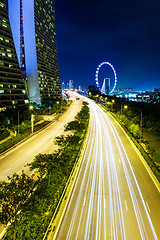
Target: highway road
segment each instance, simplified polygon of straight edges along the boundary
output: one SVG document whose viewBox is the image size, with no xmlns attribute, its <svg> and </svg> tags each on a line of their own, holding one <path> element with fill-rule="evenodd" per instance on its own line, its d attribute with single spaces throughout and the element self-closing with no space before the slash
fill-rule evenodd
<svg viewBox="0 0 160 240">
<path fill-rule="evenodd" d="M 90 100 L 89 102 L 91 117 L 90 129 L 80 170 L 68 205 L 56 239 L 60 240 L 76 239 L 105 240 L 112 239 L 116 240 L 120 239 L 131 240 L 146 239 L 144 240 L 160 239 L 160 191 L 159 184 L 127 136 L 123 130 L 110 114 L 106 113 L 97 105 Z"/>
<path fill-rule="evenodd" d="M 28 163 L 30 163 L 37 154 L 40 153 L 46 154 L 51 153 L 56 149 L 56 147 L 53 141 L 54 137 L 63 134 L 64 130 L 64 125 L 68 122 L 72 121 L 78 112 L 80 111 L 82 103 L 81 101 L 75 100 L 69 108 L 67 112 L 58 120 L 60 121 L 55 122 L 43 130 L 29 138 L 28 140 L 19 145 L 15 148 L 7 153 L 1 156 L 0 157 L 0 180 L 7 180 L 7 176 L 11 176 L 14 173 L 19 173 L 24 169 L 28 174 L 29 170 L 29 169 L 23 167 Z"/>
<path fill-rule="evenodd" d="M 41 153 L 45 154 L 52 153 L 55 149 L 56 151 L 57 147 L 54 143 L 53 141 L 55 137 L 60 135 L 64 133 L 64 125 L 68 122 L 72 121 L 77 114 L 80 110 L 81 109 L 82 101 L 75 100 L 71 105 L 67 111 L 59 120 L 60 121 L 55 122 L 43 130 L 29 138 L 28 140 L 19 145 L 15 148 L 12 150 L 1 156 L 0 157 L 0 180 L 6 181 L 7 180 L 7 176 L 11 176 L 15 173 L 16 173 L 20 174 L 23 169 L 26 173 L 30 175 L 31 173 L 28 167 L 23 167 L 28 163 L 30 163 L 37 154 Z M 0 226 L 0 240 L 2 235 L 4 234 L 5 230 L 1 224 Z"/>
</svg>

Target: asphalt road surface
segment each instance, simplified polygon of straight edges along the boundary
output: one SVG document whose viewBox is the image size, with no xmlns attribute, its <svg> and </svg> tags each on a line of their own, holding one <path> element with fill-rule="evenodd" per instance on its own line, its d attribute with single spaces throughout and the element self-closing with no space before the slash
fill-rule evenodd
<svg viewBox="0 0 160 240">
<path fill-rule="evenodd" d="M 11 176 L 14 173 L 19 173 L 24 169 L 26 173 L 27 171 L 28 173 L 29 169 L 23 167 L 28 163 L 30 163 L 37 154 L 40 153 L 46 154 L 51 153 L 56 149 L 56 147 L 53 141 L 54 137 L 63 134 L 64 130 L 64 125 L 68 122 L 72 121 L 78 112 L 80 111 L 82 102 L 77 100 L 72 103 L 67 112 L 56 122 L 52 124 L 37 134 L 33 136 L 23 143 L 19 145 L 14 149 L 5 154 L 0 157 L 0 180 L 7 180 L 7 176 Z"/>
<path fill-rule="evenodd" d="M 59 120 L 43 130 L 37 134 L 33 136 L 23 143 L 17 146 L 17 147 L 5 154 L 0 157 L 0 180 L 7 180 L 7 176 L 11 176 L 15 173 L 16 173 L 20 174 L 23 169 L 26 173 L 30 175 L 31 173 L 27 167 L 23 167 L 28 163 L 30 163 L 37 154 L 40 153 L 46 154 L 51 153 L 58 147 L 53 143 L 54 137 L 55 137 L 60 135 L 64 133 L 64 125 L 68 122 L 72 121 L 79 111 L 80 111 L 82 103 L 81 101 L 75 100 L 71 105 L 68 110 Z M 3 235 L 4 229 L 1 224 L 0 227 L 0 238 L 1 240 L 1 235 Z"/>
<path fill-rule="evenodd" d="M 131 142 L 122 129 L 111 116 L 94 103 L 88 100 L 90 106 L 91 120 L 90 129 L 84 155 L 79 173 L 63 220 L 58 233 L 57 239 L 62 240 L 75 239 L 105 240 L 112 239 L 116 240 L 120 239 L 131 240 L 146 239 L 144 240 L 160 239 L 160 191 L 159 185 L 155 178 L 142 159 Z"/>
</svg>

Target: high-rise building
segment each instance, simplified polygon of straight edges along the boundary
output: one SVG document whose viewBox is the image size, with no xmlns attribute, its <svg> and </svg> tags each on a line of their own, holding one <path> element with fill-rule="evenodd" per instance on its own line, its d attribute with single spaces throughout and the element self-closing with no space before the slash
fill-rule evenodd
<svg viewBox="0 0 160 240">
<path fill-rule="evenodd" d="M 73 90 L 73 80 L 69 80 L 69 89 L 72 90 Z"/>
<path fill-rule="evenodd" d="M 14 44 L 12 35 L 9 21 L 7 8 L 6 4 L 6 0 L 0 0 L 0 109 L 7 107 L 12 107 L 18 105 L 22 105 L 26 102 L 28 101 L 27 98 L 24 81 L 22 77 L 18 62 L 17 56 Z"/>
<path fill-rule="evenodd" d="M 65 88 L 65 82 L 63 80 L 62 85 L 61 87 L 63 91 Z"/>
<path fill-rule="evenodd" d="M 61 90 L 59 73 L 56 40 L 55 19 L 54 0 L 8 0 L 8 6 L 9 16 L 10 22 L 19 62 L 23 76 L 27 82 L 29 98 L 30 102 L 42 103 L 61 99 Z"/>
</svg>

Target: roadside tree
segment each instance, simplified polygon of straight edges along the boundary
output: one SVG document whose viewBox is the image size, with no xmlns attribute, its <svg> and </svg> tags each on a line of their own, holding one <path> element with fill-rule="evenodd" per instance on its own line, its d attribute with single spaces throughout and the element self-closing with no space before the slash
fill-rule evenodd
<svg viewBox="0 0 160 240">
<path fill-rule="evenodd" d="M 21 175 L 16 174 L 12 174 L 14 175 L 8 178 L 9 181 L 5 182 L 6 181 L 0 182 L 0 203 L 1 207 L 0 212 L 0 222 L 5 225 L 9 223 L 11 223 L 13 227 L 14 235 L 14 240 L 16 239 L 16 230 L 18 219 L 18 214 L 20 215 L 23 207 L 30 194 L 33 192 L 34 184 L 34 180 L 22 171 Z"/>
</svg>

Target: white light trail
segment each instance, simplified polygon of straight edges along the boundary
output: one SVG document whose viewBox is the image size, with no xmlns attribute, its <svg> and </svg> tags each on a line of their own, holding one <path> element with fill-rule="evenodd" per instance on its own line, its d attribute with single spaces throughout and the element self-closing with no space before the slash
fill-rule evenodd
<svg viewBox="0 0 160 240">
<path fill-rule="evenodd" d="M 71 203 L 76 190 L 81 172 L 83 170 L 83 176 L 77 195 L 76 191 L 76 200 L 68 229 L 67 235 L 65 239 L 69 240 L 70 239 L 83 239 L 88 240 L 92 239 L 101 240 L 109 240 L 107 239 L 115 240 L 119 239 L 126 240 L 128 239 L 128 231 L 126 228 L 128 225 L 126 216 L 132 211 L 136 225 L 135 229 L 140 230 L 136 234 L 144 240 L 150 240 L 151 233 L 153 235 L 153 239 L 158 240 L 149 214 L 150 210 L 147 202 L 145 202 L 131 164 L 121 140 L 112 122 L 106 114 L 95 104 L 89 100 L 91 112 L 91 131 L 81 167 L 79 172 L 68 208 L 67 213 L 71 207 L 72 209 Z M 123 183 L 127 189 L 128 198 L 126 199 L 122 193 L 123 188 L 121 178 L 123 178 Z M 85 161 L 85 168 L 83 168 Z"/>
<path fill-rule="evenodd" d="M 124 158 L 122 154 L 122 152 L 121 148 L 122 148 L 126 158 L 131 172 L 135 182 L 141 200 L 149 223 L 155 240 L 158 240 L 157 236 L 155 231 L 151 220 L 143 197 L 138 183 L 133 170 L 126 152 L 121 140 L 113 124 L 106 114 L 103 113 L 103 115 L 107 120 L 107 121 L 112 129 L 113 134 L 119 150 L 120 156 L 121 154 L 121 159 L 123 166 L 125 174 L 130 192 L 131 197 L 137 219 L 138 224 L 142 239 L 148 239 L 142 218 L 140 208 L 139 210 L 138 202 L 136 198 L 130 178 L 130 176 L 128 172 Z"/>
</svg>

